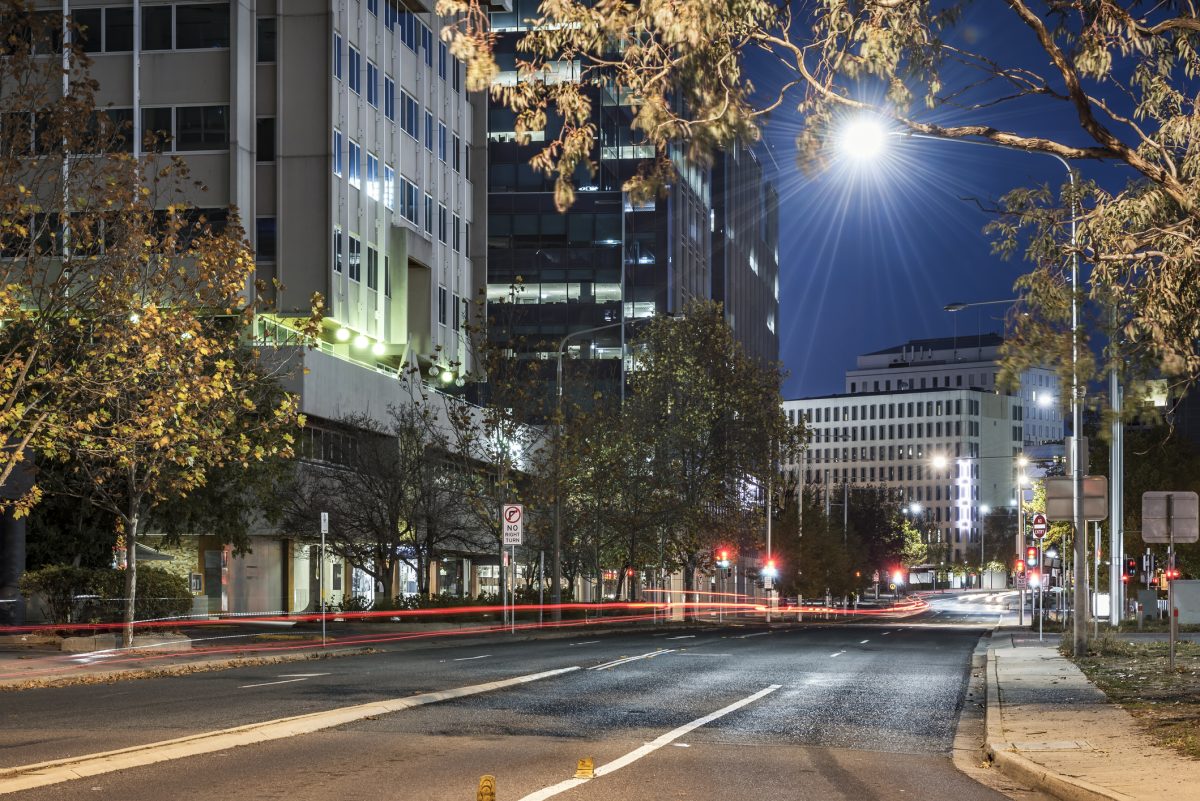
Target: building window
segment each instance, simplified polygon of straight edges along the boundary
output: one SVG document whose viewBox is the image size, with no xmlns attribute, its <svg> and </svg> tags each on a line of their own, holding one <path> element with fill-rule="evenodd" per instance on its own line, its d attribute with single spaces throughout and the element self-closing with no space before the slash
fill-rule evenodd
<svg viewBox="0 0 1200 801">
<path fill-rule="evenodd" d="M 425 143 L 426 149 L 432 152 L 433 148 L 433 114 L 427 110 L 425 118 Z"/>
<path fill-rule="evenodd" d="M 433 62 L 432 59 L 432 33 L 430 29 L 421 23 L 421 41 L 424 59 L 426 66 L 431 67 Z"/>
<path fill-rule="evenodd" d="M 174 111 L 172 107 L 142 107 L 142 126 L 143 144 L 147 150 L 158 152 L 164 152 L 171 149 L 174 138 Z"/>
<path fill-rule="evenodd" d="M 391 298 L 391 286 L 390 263 L 389 257 L 385 254 L 383 261 L 385 296 Z"/>
<path fill-rule="evenodd" d="M 452 296 L 452 330 L 457 332 L 461 329 L 460 310 L 460 300 L 457 294 Z"/>
<path fill-rule="evenodd" d="M 335 129 L 333 136 L 333 173 L 339 177 L 343 175 L 343 136 L 341 132 Z"/>
<path fill-rule="evenodd" d="M 418 223 L 418 186 L 414 183 L 405 181 L 404 194 L 404 214 L 406 218 L 415 225 Z"/>
<path fill-rule="evenodd" d="M 370 13 L 375 16 L 378 16 L 378 0 L 367 0 L 367 8 Z"/>
<path fill-rule="evenodd" d="M 384 165 L 383 197 L 385 207 L 391 210 L 395 210 L 395 173 L 394 168 L 389 165 Z"/>
<path fill-rule="evenodd" d="M 426 233 L 432 235 L 433 229 L 433 198 L 430 194 L 426 193 L 424 197 L 424 209 L 425 213 L 424 222 L 424 229 Z"/>
<path fill-rule="evenodd" d="M 361 185 L 361 148 L 359 144 L 353 140 L 349 140 L 348 159 L 349 184 L 359 189 Z"/>
<path fill-rule="evenodd" d="M 260 262 L 272 262 L 276 260 L 277 252 L 277 222 L 275 217 L 257 217 L 256 222 L 256 231 L 255 248 L 256 260 Z"/>
<path fill-rule="evenodd" d="M 389 76 L 385 76 L 383 85 L 384 89 L 383 94 L 384 109 L 386 118 L 393 121 L 395 120 L 395 84 L 393 79 Z"/>
<path fill-rule="evenodd" d="M 175 6 L 175 36 L 177 49 L 203 49 L 228 48 L 230 43 L 229 3 L 189 4 Z"/>
<path fill-rule="evenodd" d="M 438 157 L 441 162 L 445 163 L 447 160 L 447 129 L 445 123 L 438 122 Z"/>
<path fill-rule="evenodd" d="M 276 119 L 272 117 L 265 117 L 256 119 L 256 162 L 267 163 L 275 161 L 275 141 Z"/>
<path fill-rule="evenodd" d="M 378 95 L 378 69 L 376 65 L 368 60 L 366 70 L 367 87 L 366 85 L 367 100 L 370 105 L 377 108 L 379 100 Z"/>
<path fill-rule="evenodd" d="M 340 227 L 335 226 L 333 240 L 333 269 L 335 273 L 339 274 L 343 273 L 343 255 L 342 248 L 343 242 L 342 231 Z"/>
<path fill-rule="evenodd" d="M 150 6 L 142 8 L 142 50 L 148 51 L 163 50 L 170 50 L 172 46 L 172 6 Z"/>
<path fill-rule="evenodd" d="M 370 198 L 377 200 L 380 198 L 379 172 L 378 167 L 378 159 L 374 154 L 368 153 L 367 158 L 367 193 Z"/>
<path fill-rule="evenodd" d="M 183 151 L 218 150 L 228 149 L 228 106 L 201 106 L 179 107 L 177 111 L 177 130 L 176 149 Z"/>
<path fill-rule="evenodd" d="M 374 290 L 378 290 L 378 251 L 373 247 L 368 245 L 367 250 L 367 288 Z"/>
<path fill-rule="evenodd" d="M 452 58 L 452 88 L 456 93 L 460 91 L 462 82 L 462 76 L 463 64 L 456 58 Z"/>
<path fill-rule="evenodd" d="M 403 44 L 415 52 L 417 49 L 417 27 L 418 23 L 413 12 L 404 10 L 399 12 L 397 19 L 400 25 L 400 37 Z"/>
<path fill-rule="evenodd" d="M 409 136 L 419 140 L 419 130 L 418 126 L 419 112 L 419 105 L 416 100 L 406 92 L 401 91 L 402 128 Z"/>
<path fill-rule="evenodd" d="M 441 243 L 447 243 L 447 209 L 445 205 L 439 203 L 438 210 L 438 238 Z"/>
<path fill-rule="evenodd" d="M 351 91 L 356 93 L 360 93 L 361 87 L 361 78 L 360 74 L 361 66 L 361 57 L 359 51 L 353 46 L 349 46 L 348 51 L 348 85 Z"/>
<path fill-rule="evenodd" d="M 452 140 L 452 166 L 455 172 L 460 172 L 461 160 L 460 154 L 461 152 L 461 138 L 457 135 L 453 135 Z"/>
<path fill-rule="evenodd" d="M 453 251 L 457 252 L 460 250 L 461 242 L 460 230 L 461 222 L 458 214 L 453 215 L 452 242 Z"/>
<path fill-rule="evenodd" d="M 132 8 L 105 8 L 104 13 L 104 52 L 129 52 L 133 50 L 134 38 Z"/>
<path fill-rule="evenodd" d="M 350 234 L 349 241 L 348 277 L 352 280 L 357 282 L 361 280 L 361 241 L 356 237 Z"/>
<path fill-rule="evenodd" d="M 257 63 L 275 63 L 277 56 L 277 19 L 273 17 L 262 17 L 257 19 L 256 50 L 256 57 Z"/>
<path fill-rule="evenodd" d="M 446 44 L 443 42 L 439 42 L 438 57 L 438 76 L 444 81 L 447 76 L 447 61 L 448 53 Z"/>
<path fill-rule="evenodd" d="M 339 80 L 343 79 L 342 48 L 342 38 L 340 34 L 334 33 L 333 56 L 333 73 L 335 78 Z"/>
<path fill-rule="evenodd" d="M 438 292 L 438 323 L 444 325 L 447 321 L 447 291 L 445 287 L 439 287 Z"/>
</svg>

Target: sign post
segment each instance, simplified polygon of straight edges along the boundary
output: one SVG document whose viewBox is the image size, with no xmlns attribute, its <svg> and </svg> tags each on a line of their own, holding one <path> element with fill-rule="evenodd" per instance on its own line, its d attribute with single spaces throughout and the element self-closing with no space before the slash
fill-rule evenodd
<svg viewBox="0 0 1200 801">
<path fill-rule="evenodd" d="M 511 624 L 511 631 L 515 634 L 515 623 L 516 605 L 515 592 L 516 588 L 515 571 L 515 547 L 522 544 L 523 536 L 523 504 L 503 504 L 501 511 L 502 537 L 502 545 L 510 547 L 510 555 L 509 559 L 512 607 L 510 620 Z"/>
<path fill-rule="evenodd" d="M 326 537 L 329 527 L 329 513 L 322 511 L 320 515 L 320 533 L 321 537 L 318 564 L 318 571 L 321 614 L 322 648 L 326 648 L 326 601 L 323 583 L 325 560 Z"/>
<path fill-rule="evenodd" d="M 1177 621 L 1173 590 L 1175 558 L 1175 544 L 1180 543 L 1196 543 L 1200 537 L 1200 497 L 1194 492 L 1144 492 L 1142 498 L 1142 530 L 1143 540 L 1148 543 L 1166 543 L 1168 547 L 1166 577 L 1168 592 L 1168 606 L 1170 649 L 1170 669 L 1174 671 L 1177 633 Z"/>
</svg>

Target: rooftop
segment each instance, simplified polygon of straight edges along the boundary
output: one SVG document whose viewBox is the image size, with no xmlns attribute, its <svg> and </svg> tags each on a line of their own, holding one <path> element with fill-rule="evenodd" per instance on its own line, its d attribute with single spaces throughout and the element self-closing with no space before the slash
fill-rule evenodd
<svg viewBox="0 0 1200 801">
<path fill-rule="evenodd" d="M 869 356 L 899 354 L 915 351 L 927 351 L 950 350 L 957 348 L 999 347 L 1005 341 L 1001 335 L 990 332 L 981 334 L 966 334 L 955 337 L 944 337 L 925 339 L 915 339 L 903 344 L 868 353 L 862 355 Z"/>
</svg>

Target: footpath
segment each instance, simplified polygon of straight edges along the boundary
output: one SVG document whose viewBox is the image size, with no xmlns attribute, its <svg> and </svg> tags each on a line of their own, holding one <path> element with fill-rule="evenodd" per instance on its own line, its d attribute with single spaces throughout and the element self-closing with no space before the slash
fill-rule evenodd
<svg viewBox="0 0 1200 801">
<path fill-rule="evenodd" d="M 1014 779 L 1068 801 L 1200 799 L 1200 763 L 1156 745 L 1125 710 L 1110 701 L 1073 663 L 1057 652 L 1057 635 L 1040 643 L 1025 630 L 998 630 L 987 653 L 986 752 L 994 764 Z"/>
</svg>

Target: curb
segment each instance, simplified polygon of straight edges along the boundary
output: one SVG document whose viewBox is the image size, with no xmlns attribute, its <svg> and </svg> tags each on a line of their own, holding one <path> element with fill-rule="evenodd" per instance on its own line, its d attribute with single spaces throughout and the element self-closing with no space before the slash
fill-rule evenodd
<svg viewBox="0 0 1200 801">
<path fill-rule="evenodd" d="M 1114 790 L 1103 788 L 1089 782 L 1052 771 L 1013 750 L 1013 745 L 1003 739 L 1003 729 L 1001 719 L 1001 704 L 995 648 L 987 648 L 985 728 L 985 754 L 992 763 L 1014 780 L 1047 792 L 1065 801 L 1132 801 L 1132 797 Z"/>
</svg>

